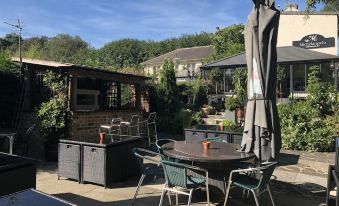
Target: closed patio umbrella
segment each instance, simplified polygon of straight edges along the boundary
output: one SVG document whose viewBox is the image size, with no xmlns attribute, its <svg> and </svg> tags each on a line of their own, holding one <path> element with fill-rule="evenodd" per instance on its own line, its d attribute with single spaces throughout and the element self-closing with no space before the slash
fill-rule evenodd
<svg viewBox="0 0 339 206">
<path fill-rule="evenodd" d="M 260 161 L 266 161 L 272 159 L 276 159 L 281 147 L 281 141 L 280 126 L 276 103 L 276 80 L 277 54 L 276 47 L 280 12 L 274 7 L 274 0 L 253 0 L 254 6 L 248 18 L 248 21 L 245 27 L 245 38 L 246 56 L 248 71 L 248 99 L 246 111 L 244 131 L 241 146 L 241 150 L 247 152 L 254 152 L 257 157 Z"/>
</svg>

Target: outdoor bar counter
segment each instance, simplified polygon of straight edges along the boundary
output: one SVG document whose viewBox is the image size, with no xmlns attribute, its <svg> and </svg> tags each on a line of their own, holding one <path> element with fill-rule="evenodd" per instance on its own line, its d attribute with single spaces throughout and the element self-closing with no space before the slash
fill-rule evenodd
<svg viewBox="0 0 339 206">
<path fill-rule="evenodd" d="M 81 183 L 90 182 L 103 185 L 106 187 L 114 182 L 121 181 L 138 174 L 139 170 L 138 171 L 137 163 L 131 150 L 136 147 L 143 148 L 146 142 L 146 137 L 136 136 L 115 135 L 112 143 L 110 136 L 106 137 L 104 144 L 100 144 L 96 142 L 86 142 L 67 140 L 64 139 L 59 141 L 58 170 L 58 177 L 64 177 L 77 180 Z"/>
<path fill-rule="evenodd" d="M 1 196 L 16 192 L 26 189 L 31 188 L 36 188 L 36 162 L 31 159 L 23 157 L 4 153 L 0 153 L 0 196 Z"/>
</svg>

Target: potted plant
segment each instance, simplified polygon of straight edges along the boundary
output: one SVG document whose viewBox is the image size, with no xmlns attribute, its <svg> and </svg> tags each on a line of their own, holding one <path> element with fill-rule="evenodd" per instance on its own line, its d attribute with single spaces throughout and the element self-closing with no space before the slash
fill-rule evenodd
<svg viewBox="0 0 339 206">
<path fill-rule="evenodd" d="M 244 107 L 247 95 L 247 70 L 244 68 L 239 68 L 234 71 L 233 76 L 233 83 L 235 86 L 235 92 L 233 96 L 226 99 L 225 104 L 225 108 L 231 111 L 236 111 L 236 116 L 238 120 L 243 118 L 244 116 Z"/>
</svg>

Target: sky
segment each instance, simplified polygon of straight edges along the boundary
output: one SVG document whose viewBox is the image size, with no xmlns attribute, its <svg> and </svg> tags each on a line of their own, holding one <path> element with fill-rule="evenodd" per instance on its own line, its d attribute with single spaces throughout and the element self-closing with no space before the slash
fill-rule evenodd
<svg viewBox="0 0 339 206">
<path fill-rule="evenodd" d="M 98 48 L 112 41 L 124 38 L 132 38 L 144 40 L 162 40 L 168 38 L 180 36 L 182 34 L 192 34 L 204 31 L 209 32 L 214 32 L 217 26 L 221 28 L 234 24 L 245 23 L 248 15 L 253 5 L 252 0 L 9 0 L 2 0 L 0 12 L 0 35 L 1 37 L 8 33 L 16 32 L 15 28 L 11 27 L 3 22 L 15 24 L 19 18 L 23 25 L 23 37 L 26 38 L 37 36 L 45 36 L 52 37 L 61 33 L 66 33 L 72 35 L 78 35 L 93 47 Z M 297 3 L 302 11 L 305 7 L 305 0 L 294 0 L 293 3 Z M 280 5 L 284 9 L 286 0 L 276 0 L 276 5 Z"/>
</svg>

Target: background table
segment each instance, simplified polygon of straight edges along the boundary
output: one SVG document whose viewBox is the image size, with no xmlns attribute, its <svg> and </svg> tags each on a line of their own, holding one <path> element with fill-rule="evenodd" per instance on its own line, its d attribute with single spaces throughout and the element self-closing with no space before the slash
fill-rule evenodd
<svg viewBox="0 0 339 206">
<path fill-rule="evenodd" d="M 26 190 L 11 194 L 6 196 L 0 197 L 0 205 L 4 205 L 4 206 L 8 205 L 13 206 L 71 206 L 69 205 L 75 206 L 75 204 L 73 204 L 61 199 L 41 192 L 34 189 L 30 189 Z"/>
<path fill-rule="evenodd" d="M 180 141 L 168 143 L 162 146 L 163 152 L 167 156 L 172 157 L 178 159 L 188 161 L 199 167 L 207 169 L 209 172 L 209 181 L 211 185 L 216 187 L 225 193 L 225 181 L 228 177 L 231 170 L 236 168 L 236 163 L 254 158 L 254 153 L 248 153 L 240 152 L 236 151 L 240 148 L 241 145 L 218 142 L 211 142 L 210 148 L 206 152 L 203 148 L 202 144 L 203 140 L 194 138 L 184 141 Z"/>
<path fill-rule="evenodd" d="M 13 154 L 13 148 L 14 136 L 16 135 L 16 131 L 15 131 L 8 129 L 0 129 L 0 137 L 4 137 L 9 139 L 9 153 L 12 154 Z"/>
</svg>

